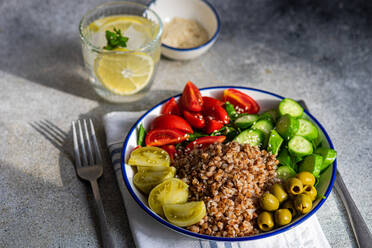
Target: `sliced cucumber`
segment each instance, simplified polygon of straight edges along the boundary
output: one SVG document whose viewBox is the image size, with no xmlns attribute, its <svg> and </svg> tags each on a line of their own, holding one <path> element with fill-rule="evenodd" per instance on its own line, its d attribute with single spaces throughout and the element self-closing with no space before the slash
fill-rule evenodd
<svg viewBox="0 0 372 248">
<path fill-rule="evenodd" d="M 259 120 L 252 125 L 251 129 L 255 130 L 259 130 L 261 131 L 267 136 L 269 135 L 271 131 L 274 127 L 271 121 L 270 121 L 266 119 L 261 119 L 263 120 Z"/>
<path fill-rule="evenodd" d="M 296 172 L 289 166 L 284 165 L 277 168 L 276 172 L 278 177 L 278 178 L 284 181 L 285 181 L 290 178 L 296 176 Z"/>
<path fill-rule="evenodd" d="M 299 121 L 299 128 L 296 134 L 297 135 L 307 138 L 309 140 L 316 140 L 318 137 L 318 131 L 314 124 L 307 120 L 303 119 L 298 119 Z"/>
<path fill-rule="evenodd" d="M 276 124 L 276 129 L 278 132 L 283 138 L 288 140 L 289 139 L 297 133 L 299 126 L 299 120 L 287 114 L 285 115 L 280 117 L 280 118 Z"/>
<path fill-rule="evenodd" d="M 323 163 L 321 169 L 321 171 L 325 170 L 329 165 L 333 163 L 337 156 L 337 152 L 330 148 L 322 147 L 317 149 L 316 149 L 314 153 L 317 154 L 321 155 L 323 158 Z"/>
<path fill-rule="evenodd" d="M 292 99 L 286 98 L 282 100 L 279 105 L 279 114 L 283 116 L 284 115 L 288 114 L 295 118 L 302 117 L 303 111 L 303 109 L 300 104 L 299 104 L 295 101 Z"/>
<path fill-rule="evenodd" d="M 265 136 L 263 132 L 259 130 L 254 130 L 250 129 L 242 132 L 237 136 L 235 137 L 234 141 L 235 141 L 241 144 L 248 144 L 252 146 L 261 146 L 264 141 Z"/>
<path fill-rule="evenodd" d="M 273 154 L 278 154 L 280 148 L 283 142 L 283 139 L 276 130 L 272 130 L 270 135 L 269 138 L 267 149 L 267 151 L 271 152 Z"/>
<path fill-rule="evenodd" d="M 321 171 L 322 166 L 323 162 L 323 157 L 319 155 L 315 154 L 313 154 L 311 155 L 306 157 L 299 167 L 299 172 L 306 171 L 310 172 L 316 177 L 318 177 Z"/>
<path fill-rule="evenodd" d="M 313 147 L 311 142 L 301 136 L 293 136 L 288 143 L 288 149 L 291 155 L 295 156 L 300 157 L 312 154 L 313 152 Z"/>
<path fill-rule="evenodd" d="M 240 117 L 235 120 L 235 125 L 240 128 L 242 129 L 246 129 L 251 127 L 255 121 L 256 122 L 259 118 L 259 116 L 255 114 L 247 114 L 249 115 L 244 115 Z"/>
<path fill-rule="evenodd" d="M 277 110 L 273 109 L 268 111 L 267 111 L 260 115 L 259 118 L 260 119 L 267 119 L 274 123 L 275 123 L 278 117 L 278 115 L 279 115 Z"/>
</svg>

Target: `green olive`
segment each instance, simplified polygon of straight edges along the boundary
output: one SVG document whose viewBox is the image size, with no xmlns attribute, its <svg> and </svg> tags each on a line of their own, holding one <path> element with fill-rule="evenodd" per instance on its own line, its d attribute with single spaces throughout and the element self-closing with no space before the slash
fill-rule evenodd
<svg viewBox="0 0 372 248">
<path fill-rule="evenodd" d="M 281 206 L 282 209 L 288 209 L 291 213 L 293 217 L 297 214 L 297 213 L 296 209 L 295 209 L 292 201 L 290 200 L 288 200 L 284 202 Z"/>
<path fill-rule="evenodd" d="M 317 191 L 315 187 L 311 185 L 306 185 L 304 188 L 304 189 L 303 193 L 309 196 L 313 202 L 316 199 L 317 195 Z"/>
<path fill-rule="evenodd" d="M 286 183 L 286 188 L 288 193 L 292 195 L 298 195 L 302 193 L 303 191 L 303 185 L 302 181 L 297 178 L 289 178 L 287 182 Z"/>
<path fill-rule="evenodd" d="M 275 184 L 271 186 L 270 191 L 279 201 L 279 203 L 281 203 L 288 199 L 288 195 L 281 184 Z"/>
<path fill-rule="evenodd" d="M 261 206 L 264 210 L 270 211 L 274 211 L 278 209 L 279 205 L 279 201 L 273 194 L 269 193 L 264 193 L 261 197 L 259 201 Z"/>
<path fill-rule="evenodd" d="M 260 213 L 257 219 L 257 221 L 259 228 L 263 231 L 268 231 L 272 230 L 274 226 L 274 222 L 272 213 L 266 211 L 262 211 L 264 212 Z"/>
<path fill-rule="evenodd" d="M 302 181 L 303 185 L 312 185 L 312 187 L 315 183 L 315 178 L 313 174 L 307 171 L 305 171 L 298 173 L 296 176 L 296 178 L 300 179 Z"/>
<path fill-rule="evenodd" d="M 286 225 L 290 223 L 292 219 L 292 215 L 290 211 L 291 210 L 285 209 L 280 209 L 276 210 L 274 215 L 275 217 L 275 221 L 276 225 L 281 226 Z"/>
<path fill-rule="evenodd" d="M 312 206 L 312 201 L 310 197 L 308 195 L 304 194 L 299 194 L 301 195 L 296 196 L 293 203 L 295 208 L 299 213 L 304 214 L 308 213 L 311 210 Z"/>
</svg>

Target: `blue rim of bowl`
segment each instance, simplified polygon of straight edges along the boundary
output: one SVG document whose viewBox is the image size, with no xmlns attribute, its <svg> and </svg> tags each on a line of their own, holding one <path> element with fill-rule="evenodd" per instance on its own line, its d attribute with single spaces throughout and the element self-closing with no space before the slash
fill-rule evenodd
<svg viewBox="0 0 372 248">
<path fill-rule="evenodd" d="M 334 161 L 333 166 L 332 177 L 324 196 L 314 209 L 292 224 L 282 227 L 282 228 L 273 230 L 273 231 L 252 236 L 231 238 L 223 237 L 217 237 L 195 233 L 172 224 L 168 222 L 150 210 L 136 195 L 132 188 L 126 175 L 125 162 L 126 147 L 132 134 L 141 122 L 151 111 L 170 100 L 173 97 L 167 99 L 162 101 L 150 109 L 140 117 L 130 130 L 124 142 L 121 157 L 122 174 L 127 188 L 131 195 L 144 211 L 165 226 L 175 231 L 199 239 L 226 242 L 233 242 L 255 240 L 270 237 L 282 233 L 302 223 L 310 217 L 321 207 L 328 197 L 332 189 L 335 179 L 337 168 L 337 159 Z M 213 87 L 201 88 L 200 91 L 216 89 L 226 89 L 231 88 L 255 91 L 274 96 L 280 99 L 285 99 L 282 96 L 266 91 L 258 89 L 238 86 L 217 86 Z M 304 111 L 318 126 L 322 131 L 328 141 L 330 148 L 334 149 L 332 141 L 324 128 L 315 117 L 306 110 Z M 178 98 L 181 94 L 173 96 Z"/>
<path fill-rule="evenodd" d="M 178 48 L 166 45 L 166 44 L 161 43 L 161 47 L 162 46 L 169 49 L 182 52 L 183 51 L 190 51 L 199 49 L 208 45 L 216 40 L 220 32 L 221 22 L 220 23 L 220 18 L 217 11 L 213 6 L 213 5 L 206 0 L 199 0 L 205 3 L 213 12 L 216 18 L 217 22 L 217 29 L 212 37 L 206 42 L 196 47 L 190 48 Z M 156 2 L 156 1 L 157 0 L 152 0 L 148 5 L 151 9 L 150 5 Z"/>
</svg>

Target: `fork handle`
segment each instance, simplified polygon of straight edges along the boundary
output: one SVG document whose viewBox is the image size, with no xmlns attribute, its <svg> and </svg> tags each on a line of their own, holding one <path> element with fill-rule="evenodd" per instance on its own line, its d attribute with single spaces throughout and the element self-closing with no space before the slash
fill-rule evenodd
<svg viewBox="0 0 372 248">
<path fill-rule="evenodd" d="M 104 210 L 98 185 L 97 180 L 92 180 L 90 182 L 94 196 L 97 208 L 97 214 L 99 218 L 100 229 L 103 246 L 105 248 L 115 248 L 114 243 L 110 230 L 109 231 L 107 220 L 105 215 Z"/>
<path fill-rule="evenodd" d="M 366 223 L 362 217 L 355 203 L 351 197 L 345 185 L 341 176 L 337 170 L 335 184 L 335 188 L 345 206 L 356 240 L 359 248 L 369 247 L 372 243 L 372 236 L 370 232 Z"/>
</svg>

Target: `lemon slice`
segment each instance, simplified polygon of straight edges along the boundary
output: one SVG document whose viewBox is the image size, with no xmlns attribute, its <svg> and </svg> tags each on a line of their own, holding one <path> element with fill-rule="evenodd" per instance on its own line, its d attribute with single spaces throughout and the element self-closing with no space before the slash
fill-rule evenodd
<svg viewBox="0 0 372 248">
<path fill-rule="evenodd" d="M 102 54 L 96 58 L 94 67 L 97 78 L 102 84 L 106 88 L 113 93 L 120 95 L 131 95 L 136 93 L 148 85 L 148 84 L 151 79 L 154 69 L 154 62 L 151 56 L 141 52 L 132 52 L 134 53 L 120 54 Z"/>
</svg>

